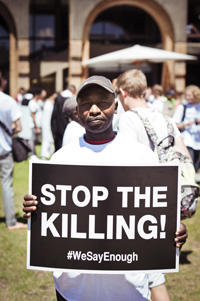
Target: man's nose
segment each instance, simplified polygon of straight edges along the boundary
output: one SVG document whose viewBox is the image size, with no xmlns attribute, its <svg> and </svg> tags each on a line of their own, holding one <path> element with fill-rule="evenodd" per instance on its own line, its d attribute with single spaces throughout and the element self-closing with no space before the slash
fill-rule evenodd
<svg viewBox="0 0 200 301">
<path fill-rule="evenodd" d="M 95 104 L 93 104 L 90 109 L 90 113 L 95 114 L 97 114 L 101 112 L 100 108 Z"/>
</svg>

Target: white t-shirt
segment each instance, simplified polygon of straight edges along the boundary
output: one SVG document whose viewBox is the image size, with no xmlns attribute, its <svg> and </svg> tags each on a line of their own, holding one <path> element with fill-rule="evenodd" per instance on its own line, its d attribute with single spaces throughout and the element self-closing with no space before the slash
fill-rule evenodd
<svg viewBox="0 0 200 301">
<path fill-rule="evenodd" d="M 152 109 L 155 111 L 159 111 L 157 112 L 163 113 L 164 107 L 164 103 L 166 100 L 167 99 L 163 96 L 161 96 L 159 97 L 154 99 L 152 106 Z"/>
<path fill-rule="evenodd" d="M 8 95 L 0 91 L 0 119 L 2 123 L 6 126 L 10 133 L 12 133 L 12 123 L 20 119 L 21 115 L 18 105 L 14 99 Z M 0 125 L 0 156 L 3 156 L 11 152 L 12 148 L 12 139 L 4 130 Z"/>
<path fill-rule="evenodd" d="M 128 135 L 132 139 L 149 147 L 154 151 L 154 147 L 147 133 L 141 120 L 138 115 L 130 110 L 123 114 L 122 116 L 119 123 L 119 132 L 125 135 Z M 168 131 L 166 122 L 163 116 L 160 112 L 154 111 L 150 108 L 136 108 L 135 110 L 144 118 L 148 118 L 158 137 L 160 141 L 167 137 L 168 135 Z M 171 121 L 173 125 L 175 133 L 175 137 L 177 137 L 181 135 L 174 121 L 171 118 Z M 166 146 L 168 142 L 166 138 Z M 164 147 L 164 142 L 163 145 Z"/>
<path fill-rule="evenodd" d="M 183 115 L 184 107 L 183 105 L 179 105 L 174 113 L 173 120 L 178 124 L 184 123 L 183 124 L 187 123 L 191 121 L 195 121 L 195 119 L 200 118 L 200 103 L 196 104 L 197 105 L 186 104 L 185 117 L 182 123 L 182 119 Z M 181 132 L 185 145 L 194 149 L 195 150 L 200 150 L 200 124 L 196 125 L 195 122 L 190 126 L 186 126 L 184 131 Z"/>
<path fill-rule="evenodd" d="M 69 143 L 73 140 L 80 137 L 81 136 L 85 133 L 85 128 L 79 124 L 79 123 L 75 121 L 71 121 L 66 127 L 63 137 L 62 146 L 64 146 Z"/>
<path fill-rule="evenodd" d="M 28 104 L 28 105 L 30 112 L 30 121 L 29 123 L 31 128 L 34 128 L 34 123 L 32 118 L 31 113 L 35 113 L 35 117 L 36 123 L 38 127 L 42 125 L 38 124 L 37 123 L 37 114 L 39 114 L 39 117 L 42 111 L 41 110 L 40 103 L 39 105 L 38 101 L 36 101 L 32 99 L 31 99 Z"/>
<path fill-rule="evenodd" d="M 44 105 L 44 101 L 40 99 L 38 99 L 37 104 L 39 105 L 39 109 L 36 113 L 36 122 L 37 126 L 41 128 L 42 126 L 43 113 Z"/>
<path fill-rule="evenodd" d="M 51 143 L 52 141 L 53 143 L 53 137 L 51 129 L 51 118 L 54 106 L 54 105 L 51 100 L 49 100 L 47 99 L 44 103 L 44 105 L 42 117 L 42 139 Z"/>
<path fill-rule="evenodd" d="M 108 275 L 104 274 L 91 274 L 79 273 L 75 271 L 67 273 L 57 272 L 53 273 L 54 280 L 57 291 L 65 298 L 69 301 L 100 301 L 104 300 L 109 301 L 131 301 L 135 300 L 140 301 L 147 299 L 149 291 L 148 287 L 149 275 L 142 273 L 134 274 L 130 273 L 124 274 L 112 274 Z M 59 150 L 52 156 L 51 161 L 73 164 L 94 165 L 115 165 L 122 164 L 126 165 L 135 164 L 151 164 L 157 162 L 155 155 L 149 148 L 134 141 L 131 141 L 122 135 L 121 134 L 117 134 L 116 138 L 109 143 L 98 145 L 92 145 L 85 142 L 84 138 L 75 139 L 69 144 Z M 154 286 L 164 283 L 164 274 L 158 277 L 156 272 L 155 277 L 151 275 L 151 280 L 155 281 Z"/>
<path fill-rule="evenodd" d="M 118 127 L 120 118 L 123 113 L 124 115 L 124 111 L 125 112 L 121 102 L 119 99 L 116 99 L 117 103 L 118 101 L 117 114 L 114 114 L 113 119 L 112 126 L 113 124 L 113 129 L 114 131 L 118 131 Z"/>
</svg>

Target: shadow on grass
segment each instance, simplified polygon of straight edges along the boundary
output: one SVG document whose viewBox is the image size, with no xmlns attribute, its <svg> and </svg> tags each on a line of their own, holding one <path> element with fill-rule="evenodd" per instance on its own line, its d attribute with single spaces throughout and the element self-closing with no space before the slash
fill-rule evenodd
<svg viewBox="0 0 200 301">
<path fill-rule="evenodd" d="M 182 251 L 180 255 L 180 262 L 179 260 L 180 264 L 190 264 L 192 263 L 188 260 L 187 256 L 191 254 L 193 252 L 191 251 Z"/>
<path fill-rule="evenodd" d="M 17 218 L 17 221 L 24 224 L 27 224 L 27 220 L 22 217 L 18 217 L 20 218 Z"/>
<path fill-rule="evenodd" d="M 20 216 L 18 215 L 20 214 L 16 214 L 16 218 L 18 222 L 25 224 L 27 224 L 27 220 L 24 218 Z M 0 223 L 5 223 L 5 217 L 1 217 L 0 219 Z"/>
<path fill-rule="evenodd" d="M 5 218 L 0 218 L 0 223 L 5 223 Z"/>
</svg>

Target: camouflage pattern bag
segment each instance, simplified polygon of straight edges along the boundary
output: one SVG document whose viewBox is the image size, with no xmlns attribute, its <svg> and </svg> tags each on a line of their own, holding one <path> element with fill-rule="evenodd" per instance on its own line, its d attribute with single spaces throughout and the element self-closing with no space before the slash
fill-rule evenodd
<svg viewBox="0 0 200 301">
<path fill-rule="evenodd" d="M 181 168 L 181 219 L 189 218 L 189 217 L 193 216 L 196 211 L 198 198 L 200 193 L 200 189 L 198 185 L 195 180 L 195 171 L 192 160 L 186 156 L 180 148 L 175 145 L 175 136 L 173 124 L 171 122 L 169 117 L 163 116 L 165 119 L 168 131 L 168 136 L 161 141 L 160 142 L 148 118 L 144 118 L 140 116 L 138 112 L 134 110 L 131 110 L 136 113 L 141 120 L 149 137 L 151 140 L 156 150 L 154 150 L 158 157 L 160 163 L 167 163 L 167 162 L 180 164 Z"/>
</svg>

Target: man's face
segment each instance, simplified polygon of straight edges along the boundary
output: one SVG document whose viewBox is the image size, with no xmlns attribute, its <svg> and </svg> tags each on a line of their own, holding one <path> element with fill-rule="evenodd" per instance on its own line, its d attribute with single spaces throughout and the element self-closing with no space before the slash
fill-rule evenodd
<svg viewBox="0 0 200 301">
<path fill-rule="evenodd" d="M 78 106 L 77 108 L 79 117 L 81 121 L 87 132 L 94 133 L 102 133 L 108 130 L 112 130 L 112 121 L 114 113 L 116 113 L 116 109 L 117 105 L 114 100 L 114 95 L 103 88 L 97 85 L 92 85 L 87 87 L 82 91 L 78 97 Z"/>
</svg>

